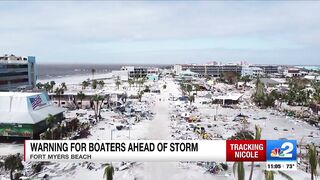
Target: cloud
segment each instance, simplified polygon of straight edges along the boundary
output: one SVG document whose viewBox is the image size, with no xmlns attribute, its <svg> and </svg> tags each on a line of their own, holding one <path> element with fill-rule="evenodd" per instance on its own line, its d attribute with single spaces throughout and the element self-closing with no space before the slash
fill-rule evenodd
<svg viewBox="0 0 320 180">
<path fill-rule="evenodd" d="M 174 51 L 178 54 L 189 50 L 198 49 L 194 56 L 203 57 L 202 53 L 207 49 L 226 49 L 232 51 L 236 48 L 241 49 L 249 49 L 246 56 L 249 62 L 254 62 L 265 58 L 256 56 L 253 52 L 262 50 L 269 51 L 273 49 L 279 52 L 282 48 L 280 57 L 289 58 L 285 54 L 289 52 L 282 49 L 301 49 L 295 52 L 303 52 L 307 47 L 316 50 L 320 47 L 320 11 L 320 2 L 314 2 L 198 2 L 194 1 L 188 2 L 105 2 L 101 1 L 89 2 L 36 2 L 1 2 L 0 13 L 0 47 L 5 53 L 24 54 L 34 54 L 42 61 L 68 60 L 72 61 L 78 59 L 83 62 L 90 57 L 99 62 L 108 57 L 118 57 L 124 62 L 131 62 L 134 58 L 123 54 L 114 56 L 119 53 L 127 53 L 133 55 L 141 61 L 146 63 L 150 58 L 147 52 L 156 52 L 167 53 L 166 58 L 173 62 L 175 57 Z M 216 53 L 209 53 L 213 59 Z M 189 58 L 184 55 L 180 58 Z M 309 52 L 315 56 L 315 52 Z"/>
</svg>

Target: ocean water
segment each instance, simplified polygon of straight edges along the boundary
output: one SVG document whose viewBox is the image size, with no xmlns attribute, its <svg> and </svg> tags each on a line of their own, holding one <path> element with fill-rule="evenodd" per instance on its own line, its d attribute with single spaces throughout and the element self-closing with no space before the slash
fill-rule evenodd
<svg viewBox="0 0 320 180">
<path fill-rule="evenodd" d="M 114 70 L 120 70 L 122 66 L 130 66 L 129 64 L 37 64 L 37 69 L 38 79 L 41 80 L 55 78 L 65 77 L 79 75 L 90 75 L 92 69 L 95 69 L 95 74 L 99 74 L 106 73 L 110 72 Z M 134 64 L 136 65 L 131 65 L 133 66 L 154 67 L 166 67 L 170 65 L 159 65 L 151 64 L 153 65 L 143 64 Z"/>
</svg>

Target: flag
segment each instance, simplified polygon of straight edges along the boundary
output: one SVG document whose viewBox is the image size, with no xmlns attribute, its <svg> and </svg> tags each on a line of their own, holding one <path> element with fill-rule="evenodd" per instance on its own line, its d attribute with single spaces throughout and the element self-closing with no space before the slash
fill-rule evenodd
<svg viewBox="0 0 320 180">
<path fill-rule="evenodd" d="M 40 105 L 41 105 L 42 101 L 40 95 L 36 95 L 35 98 L 30 98 L 31 104 L 32 104 L 32 108 L 34 109 Z"/>
</svg>

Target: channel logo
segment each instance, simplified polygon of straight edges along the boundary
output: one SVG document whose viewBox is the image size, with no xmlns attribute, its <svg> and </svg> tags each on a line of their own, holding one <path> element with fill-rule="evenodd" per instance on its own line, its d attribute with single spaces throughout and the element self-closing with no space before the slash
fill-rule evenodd
<svg viewBox="0 0 320 180">
<path fill-rule="evenodd" d="M 276 149 L 272 150 L 271 155 L 271 157 L 283 157 L 284 155 L 283 151 L 280 150 L 280 148 L 274 148 Z"/>
<path fill-rule="evenodd" d="M 296 161 L 296 155 L 297 149 L 296 151 L 297 144 L 296 140 L 267 140 L 267 161 Z"/>
</svg>

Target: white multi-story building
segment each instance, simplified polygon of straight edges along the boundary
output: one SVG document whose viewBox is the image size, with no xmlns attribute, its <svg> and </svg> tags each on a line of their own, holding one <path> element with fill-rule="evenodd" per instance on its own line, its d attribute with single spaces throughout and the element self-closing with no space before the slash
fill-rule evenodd
<svg viewBox="0 0 320 180">
<path fill-rule="evenodd" d="M 141 67 L 127 66 L 123 66 L 119 72 L 116 72 L 115 70 L 115 74 L 122 74 L 123 76 L 123 72 L 127 72 L 128 74 L 128 78 L 144 78 L 148 76 L 149 75 L 158 75 L 159 73 L 159 68 L 151 67 Z"/>
<path fill-rule="evenodd" d="M 264 70 L 258 67 L 254 67 L 244 66 L 242 67 L 241 76 L 246 76 L 255 77 L 260 76 L 264 74 L 263 71 Z"/>
<path fill-rule="evenodd" d="M 31 89 L 35 87 L 37 74 L 36 76 L 35 60 L 35 56 L 22 57 L 18 57 L 14 55 L 3 55 L 5 56 L 0 56 L 0 91 L 16 91 L 22 89 Z"/>
<path fill-rule="evenodd" d="M 284 70 L 284 75 L 287 77 L 295 77 L 306 76 L 308 73 L 304 71 L 299 70 L 301 69 L 295 68 L 289 68 Z"/>
</svg>

